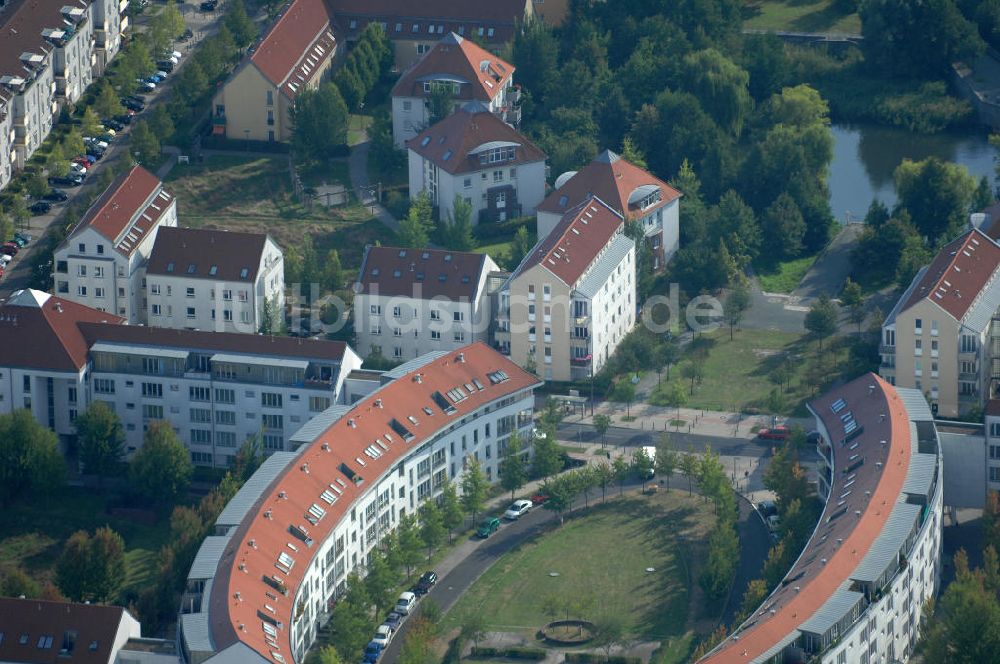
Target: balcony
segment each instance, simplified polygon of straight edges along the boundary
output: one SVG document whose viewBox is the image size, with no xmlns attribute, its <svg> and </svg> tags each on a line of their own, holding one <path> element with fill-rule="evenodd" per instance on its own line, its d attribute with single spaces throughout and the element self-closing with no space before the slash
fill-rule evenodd
<svg viewBox="0 0 1000 664">
<path fill-rule="evenodd" d="M 887 355 L 890 354 L 894 355 L 896 351 L 896 347 L 882 344 L 880 344 L 879 347 L 878 352 L 883 355 Z"/>
<path fill-rule="evenodd" d="M 571 364 L 575 366 L 589 366 L 592 360 L 592 355 L 588 354 L 588 355 L 581 357 L 571 357 Z"/>
<path fill-rule="evenodd" d="M 584 314 L 575 316 L 573 320 L 576 325 L 584 326 L 590 323 L 590 314 Z"/>
<path fill-rule="evenodd" d="M 962 372 L 960 371 L 957 378 L 961 381 L 976 382 L 978 383 L 980 377 L 978 372 Z"/>
</svg>

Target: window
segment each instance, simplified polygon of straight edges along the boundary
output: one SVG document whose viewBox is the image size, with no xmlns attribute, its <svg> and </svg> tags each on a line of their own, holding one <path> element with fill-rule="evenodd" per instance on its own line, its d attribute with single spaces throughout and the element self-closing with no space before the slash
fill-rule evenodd
<svg viewBox="0 0 1000 664">
<path fill-rule="evenodd" d="M 115 382 L 111 379 L 94 379 L 93 385 L 95 393 L 100 394 L 115 394 Z"/>
<path fill-rule="evenodd" d="M 463 331 L 456 331 L 453 337 L 455 342 L 464 342 L 465 340 L 465 336 Z"/>
<path fill-rule="evenodd" d="M 309 396 L 309 410 L 312 412 L 320 412 L 330 407 L 331 403 L 331 399 L 329 397 Z"/>
<path fill-rule="evenodd" d="M 215 433 L 216 445 L 220 447 L 227 447 L 232 448 L 236 447 L 236 433 L 229 431 L 218 431 Z"/>
<path fill-rule="evenodd" d="M 144 419 L 151 420 L 163 420 L 163 405 L 158 405 L 144 404 L 142 408 L 142 414 Z"/>
<path fill-rule="evenodd" d="M 412 107 L 412 102 L 410 101 L 403 101 L 402 103 L 402 107 L 404 111 L 410 111 Z"/>
<path fill-rule="evenodd" d="M 232 310 L 223 310 L 223 320 L 229 322 L 233 321 L 233 314 Z"/>
<path fill-rule="evenodd" d="M 431 339 L 434 340 L 440 340 L 441 336 L 441 335 L 440 331 L 432 330 L 431 333 Z"/>
<path fill-rule="evenodd" d="M 989 476 L 990 482 L 1000 482 L 1000 467 L 989 467 Z"/>
<path fill-rule="evenodd" d="M 236 422 L 236 415 L 235 411 L 221 410 L 215 410 L 215 419 L 217 424 L 231 426 L 235 426 Z"/>
<path fill-rule="evenodd" d="M 64 281 L 57 281 L 57 292 L 65 294 L 69 293 L 69 286 L 68 282 Z"/>
<path fill-rule="evenodd" d="M 68 270 L 68 261 L 61 260 L 56 262 L 56 272 L 67 274 Z"/>
<path fill-rule="evenodd" d="M 87 288 L 88 287 L 80 285 L 82 286 L 78 286 L 77 290 L 79 296 L 86 297 L 87 295 Z"/>
<path fill-rule="evenodd" d="M 158 284 L 151 284 L 150 287 L 150 291 L 152 295 L 160 295 L 161 293 L 161 286 Z"/>
<path fill-rule="evenodd" d="M 232 290 L 230 289 L 224 289 L 222 292 L 222 296 L 224 301 L 230 301 L 233 299 L 232 296 Z"/>
<path fill-rule="evenodd" d="M 394 306 L 393 309 L 393 316 L 397 318 L 401 317 L 401 307 L 399 306 Z"/>
<path fill-rule="evenodd" d="M 990 425 L 990 437 L 1000 437 L 1000 422 L 991 422 Z"/>
<path fill-rule="evenodd" d="M 922 319 L 918 318 L 917 317 L 914 321 L 915 334 L 921 334 L 922 332 Z"/>
<path fill-rule="evenodd" d="M 196 429 L 192 429 L 190 439 L 192 444 L 210 445 L 212 436 L 210 430 Z"/>
<path fill-rule="evenodd" d="M 162 384 L 142 382 L 142 396 L 152 398 L 162 398 Z"/>
<path fill-rule="evenodd" d="M 78 249 L 79 253 L 86 253 L 86 246 L 83 242 L 78 244 Z"/>
<path fill-rule="evenodd" d="M 189 388 L 189 400 L 196 402 L 206 402 L 210 400 L 210 388 L 206 387 L 195 387 L 193 386 Z"/>
<path fill-rule="evenodd" d="M 393 336 L 396 337 L 400 337 L 402 336 L 402 332 L 400 328 L 393 328 Z"/>
<path fill-rule="evenodd" d="M 267 90 L 266 93 L 266 105 L 270 106 L 273 105 L 273 91 L 271 90 Z"/>
<path fill-rule="evenodd" d="M 283 415 L 267 414 L 262 414 L 262 424 L 265 429 L 283 429 Z"/>
<path fill-rule="evenodd" d="M 454 322 L 462 322 L 464 319 L 464 312 L 456 311 L 457 312 L 453 312 L 453 318 Z"/>
<path fill-rule="evenodd" d="M 235 404 L 235 389 L 215 388 L 215 400 L 217 403 L 228 404 Z"/>
<path fill-rule="evenodd" d="M 103 267 L 98 266 L 94 268 L 94 277 L 97 278 L 103 278 L 104 274 L 104 270 Z M 100 251 L 97 253 L 101 253 Z"/>
<path fill-rule="evenodd" d="M 464 178 L 463 183 L 464 188 L 468 189 L 472 187 L 472 178 Z"/>
<path fill-rule="evenodd" d="M 195 296 L 195 288 L 193 287 L 187 287 L 186 290 L 186 297 L 190 298 L 194 298 Z"/>
<path fill-rule="evenodd" d="M 209 423 L 211 420 L 211 410 L 204 408 L 190 408 L 190 421 L 193 423 Z"/>
<path fill-rule="evenodd" d="M 374 305 L 370 305 L 370 314 L 373 315 L 381 315 L 381 307 L 380 305 L 376 305 L 372 304 Z"/>
<path fill-rule="evenodd" d="M 199 452 L 191 451 L 192 462 L 196 464 L 210 464 L 212 461 L 212 454 L 205 452 Z"/>
<path fill-rule="evenodd" d="M 192 319 L 196 317 L 196 309 L 193 307 L 187 307 L 186 310 L 186 316 L 188 319 Z"/>
<path fill-rule="evenodd" d="M 430 312 L 430 319 L 436 321 L 440 321 L 441 319 L 441 314 L 440 310 L 432 309 Z"/>
<path fill-rule="evenodd" d="M 394 358 L 398 359 L 403 357 L 401 356 L 403 356 L 402 348 L 397 346 L 395 347 L 394 348 Z"/>
<path fill-rule="evenodd" d="M 282 394 L 277 393 L 261 392 L 261 404 L 263 407 L 278 408 L 282 408 Z"/>
<path fill-rule="evenodd" d="M 495 170 L 493 173 L 493 182 L 496 183 L 502 182 L 504 179 L 504 174 L 503 170 Z"/>
<path fill-rule="evenodd" d="M 153 304 L 152 306 L 151 304 L 151 314 L 154 316 L 161 316 L 162 310 L 161 305 L 157 304 Z"/>
</svg>

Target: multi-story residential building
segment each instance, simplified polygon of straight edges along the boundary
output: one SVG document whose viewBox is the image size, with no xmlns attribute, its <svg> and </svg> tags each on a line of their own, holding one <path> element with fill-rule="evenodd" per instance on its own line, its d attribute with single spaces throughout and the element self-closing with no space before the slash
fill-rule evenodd
<svg viewBox="0 0 1000 664">
<path fill-rule="evenodd" d="M 492 315 L 487 285 L 490 274 L 500 271 L 495 262 L 486 254 L 440 250 L 367 246 L 359 273 L 353 305 L 356 348 L 366 357 L 374 351 L 389 359 L 397 361 L 409 360 L 432 351 L 455 349 L 476 341 L 488 341 Z"/>
<path fill-rule="evenodd" d="M 378 388 L 351 407 L 332 408 L 315 419 L 293 437 L 301 446 L 296 454 L 277 455 L 265 462 L 224 509 L 215 523 L 215 534 L 202 544 L 188 576 L 180 623 L 180 643 L 188 662 L 220 663 L 224 662 L 300 664 L 330 615 L 331 603 L 344 591 L 347 574 L 362 573 L 375 546 L 398 525 L 403 516 L 416 513 L 422 503 L 437 498 L 448 481 L 459 482 L 469 458 L 479 459 L 487 476 L 494 479 L 511 433 L 518 430 L 523 440 L 530 441 L 536 379 L 481 343 L 455 351 L 425 355 L 383 375 Z"/>
<path fill-rule="evenodd" d="M 647 171 L 632 164 L 610 150 L 605 150 L 581 170 L 562 174 L 556 181 L 556 189 L 537 207 L 538 238 L 546 237 L 558 223 L 567 210 L 575 207 L 592 195 L 599 197 L 628 220 L 636 220 L 644 228 L 647 243 L 653 255 L 653 270 L 662 270 L 679 247 L 679 204 L 681 193 Z"/>
<path fill-rule="evenodd" d="M 495 341 L 497 348 L 519 365 L 535 371 L 546 380 L 567 381 L 585 378 L 600 370 L 637 320 L 635 243 L 624 232 L 624 218 L 600 199 L 593 197 L 565 213 L 559 224 L 533 248 L 500 290 Z"/>
<path fill-rule="evenodd" d="M 266 327 L 265 321 L 276 327 L 284 313 L 284 275 L 282 251 L 269 235 L 208 229 L 164 228 L 159 232 L 146 268 L 147 323 L 151 326 L 255 334 Z"/>
<path fill-rule="evenodd" d="M 1000 491 L 1000 399 L 995 398 L 988 401 L 984 410 L 984 424 L 985 446 L 986 489 L 990 491 Z"/>
<path fill-rule="evenodd" d="M 472 206 L 472 223 L 499 221 L 534 214 L 536 206 L 544 199 L 546 169 L 544 152 L 479 102 L 469 102 L 460 109 L 407 141 L 410 195 L 425 191 L 441 217 L 448 218 L 452 213 L 455 196 L 460 196 Z"/>
<path fill-rule="evenodd" d="M 138 165 L 114 181 L 93 204 L 56 250 L 54 271 L 55 293 L 65 299 L 118 315 L 132 324 L 146 323 L 145 269 L 160 228 L 177 226 L 176 199 L 164 189 L 162 183 L 155 175 Z"/>
<path fill-rule="evenodd" d="M 343 342 L 218 332 L 200 332 L 125 325 L 121 318 L 37 291 L 18 291 L 0 310 L 0 413 L 26 407 L 65 442 L 75 436 L 74 417 L 95 400 L 105 401 L 120 417 L 125 428 L 127 450 L 130 454 L 141 447 L 145 428 L 153 420 L 167 420 L 189 446 L 195 464 L 227 466 L 246 437 L 260 434 L 267 452 L 286 449 L 292 433 L 313 416 L 338 402 L 346 375 L 361 366 L 361 359 Z"/>
<path fill-rule="evenodd" d="M 918 638 L 922 612 L 938 591 L 941 568 L 943 482 L 941 449 L 931 410 L 919 390 L 895 388 L 874 374 L 866 374 L 809 403 L 819 434 L 818 490 L 824 506 L 817 528 L 781 584 L 734 633 L 701 660 L 703 664 L 813 662 L 824 664 L 908 662 Z"/>
<path fill-rule="evenodd" d="M 331 18 L 324 0 L 292 0 L 257 45 L 249 50 L 247 55 L 215 96 L 213 102 L 213 132 L 231 139 L 262 141 L 289 141 L 293 130 L 292 113 L 296 96 L 303 90 L 317 88 L 327 77 L 338 49 L 338 44 L 330 25 Z"/>
<path fill-rule="evenodd" d="M 514 67 L 499 57 L 490 53 L 473 42 L 454 33 L 449 33 L 402 75 L 392 90 L 393 136 L 397 147 L 405 147 L 405 142 L 428 127 L 431 118 L 430 99 L 432 91 L 450 90 L 456 103 L 462 104 L 472 101 L 480 102 L 496 115 L 513 126 L 518 125 L 520 120 L 520 89 L 513 86 Z"/>
<path fill-rule="evenodd" d="M 473 38 L 495 55 L 511 44 L 519 28 L 533 17 L 533 0 L 495 0 L 491 2 L 468 2 L 464 0 L 445 0 L 415 3 L 410 0 L 337 0 L 331 3 L 338 36 L 348 41 L 354 41 L 369 23 L 374 22 L 382 26 L 394 47 L 395 65 L 399 71 L 405 70 L 447 33 L 453 32 L 464 37 Z"/>
<path fill-rule="evenodd" d="M 955 417 L 975 407 L 982 407 L 995 393 L 994 383 L 1000 372 L 994 365 L 998 356 L 994 349 L 994 324 L 1000 304 L 1000 247 L 979 229 L 971 229 L 946 245 L 930 264 L 919 271 L 887 317 L 882 328 L 880 375 L 894 385 L 916 389 L 926 394 L 934 412 L 942 417 Z"/>
<path fill-rule="evenodd" d="M 123 16 L 129 0 L 14 0 L 0 10 L 0 113 L 0 188 L 9 182 L 13 171 L 21 169 L 48 134 L 62 103 L 74 103 L 120 48 L 121 35 L 127 26 L 127 18 Z"/>
</svg>

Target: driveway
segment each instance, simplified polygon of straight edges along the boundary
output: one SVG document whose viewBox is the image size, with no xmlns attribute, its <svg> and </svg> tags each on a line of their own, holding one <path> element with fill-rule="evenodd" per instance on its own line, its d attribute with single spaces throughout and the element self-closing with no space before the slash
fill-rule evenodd
<svg viewBox="0 0 1000 664">
<path fill-rule="evenodd" d="M 811 300 L 825 294 L 832 298 L 837 297 L 851 271 L 850 254 L 854 247 L 864 228 L 864 224 L 850 224 L 843 227 L 806 273 L 792 295 L 800 301 Z"/>
</svg>

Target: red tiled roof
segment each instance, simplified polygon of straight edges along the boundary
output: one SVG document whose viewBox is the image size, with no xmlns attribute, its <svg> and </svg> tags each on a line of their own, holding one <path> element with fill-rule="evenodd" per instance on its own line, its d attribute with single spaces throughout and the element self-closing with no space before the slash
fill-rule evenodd
<svg viewBox="0 0 1000 664">
<path fill-rule="evenodd" d="M 479 103 L 472 102 L 407 141 L 407 148 L 451 174 L 468 173 L 488 168 L 516 166 L 520 164 L 535 163 L 546 159 L 546 154 L 526 137 L 518 132 Z M 486 149 L 491 144 L 516 146 L 515 159 L 486 166 L 480 164 L 478 149 Z"/>
<path fill-rule="evenodd" d="M 293 357 L 340 362 L 347 348 L 346 342 L 278 336 L 271 336 L 239 333 L 215 332 L 136 326 L 97 324 L 86 322 L 78 326 L 88 348 L 98 342 L 117 343 L 142 346 L 175 348 L 270 356 Z"/>
<path fill-rule="evenodd" d="M 624 222 L 619 214 L 597 197 L 592 197 L 565 213 L 559 222 L 540 244 L 533 249 L 515 271 L 515 276 L 537 265 L 544 267 L 569 286 L 573 286 L 610 242 L 616 233 L 622 230 Z"/>
<path fill-rule="evenodd" d="M 425 40 L 432 34 L 440 37 L 449 32 L 477 37 L 492 43 L 503 43 L 511 40 L 519 24 L 523 24 L 532 14 L 532 0 L 492 0 L 488 2 L 470 2 L 466 0 L 422 0 L 418 3 L 411 0 L 330 0 L 339 34 L 352 38 L 361 32 L 370 21 L 387 23 L 387 34 L 391 40 Z M 400 30 L 395 29 L 398 22 Z"/>
<path fill-rule="evenodd" d="M 137 164 L 128 172 L 117 178 L 90 207 L 73 230 L 71 235 L 87 227 L 91 227 L 115 245 L 116 250 L 127 256 L 133 253 L 142 237 L 154 226 L 174 201 L 173 196 L 162 189 L 162 182 L 153 174 Z"/>
<path fill-rule="evenodd" d="M 537 210 L 560 214 L 581 203 L 591 195 L 599 197 L 623 216 L 630 217 L 642 215 L 679 198 L 681 193 L 649 172 L 634 165 L 609 150 L 605 150 L 542 201 Z M 660 188 L 661 202 L 642 210 L 628 204 L 631 195 L 644 185 L 654 185 Z"/>
<path fill-rule="evenodd" d="M 301 88 L 323 64 L 333 56 L 336 46 L 336 40 L 330 26 L 331 17 L 324 0 L 293 0 L 255 48 L 249 59 L 272 84 L 288 97 L 294 97 Z"/>
<path fill-rule="evenodd" d="M 281 651 L 288 664 L 294 664 L 289 641 L 290 628 L 295 618 L 294 598 L 313 557 L 344 515 L 349 513 L 355 501 L 402 457 L 421 445 L 450 423 L 458 421 L 484 404 L 539 384 L 538 378 L 526 372 L 484 344 L 476 343 L 437 359 L 397 379 L 362 400 L 307 447 L 269 488 L 237 531 L 223 553 L 210 600 L 211 636 L 219 651 L 240 641 L 271 662 L 270 651 Z M 431 397 L 436 390 L 442 393 L 475 380 L 484 385 L 483 391 L 473 391 L 466 399 L 454 405 L 457 412 L 447 416 Z M 268 647 L 259 616 L 273 614 L 283 625 L 275 638 L 278 648 Z M 312 504 L 321 504 L 326 514 L 314 527 L 304 518 Z M 303 528 L 316 544 L 309 548 L 289 533 L 292 527 Z M 278 576 L 288 590 L 287 596 L 275 592 L 262 578 Z M 403 424 L 415 437 L 406 443 L 389 423 L 394 419 Z M 288 554 L 295 563 L 288 573 L 275 568 L 280 553 Z M 377 440 L 386 444 L 383 453 L 374 459 L 363 452 Z M 334 486 L 339 498 L 331 505 L 320 499 L 320 494 Z M 494 385 L 486 374 L 502 369 L 510 379 Z M 343 470 L 344 465 L 364 481 L 358 485 Z M 428 417 L 422 408 L 429 407 L 435 414 Z M 457 361 L 460 352 L 465 362 Z M 287 547 L 291 541 L 297 550 Z M 420 383 L 413 378 L 420 373 Z M 412 415 L 418 423 L 407 420 Z M 275 611 L 265 611 L 265 604 Z"/>
<path fill-rule="evenodd" d="M 779 588 L 766 601 L 767 610 L 759 610 L 740 631 L 738 640 L 727 639 L 722 646 L 699 661 L 703 664 L 740 664 L 752 662 L 793 632 L 819 610 L 848 579 L 865 557 L 882 531 L 900 497 L 913 451 L 908 414 L 894 387 L 875 374 L 868 373 L 810 403 L 810 409 L 819 416 L 834 440 L 832 445 L 836 475 L 830 496 L 839 495 L 846 477 L 842 471 L 851 463 L 847 457 L 858 453 L 868 458 L 856 469 L 846 513 L 838 518 L 832 516 L 841 508 L 828 501 L 815 532 L 805 547 L 809 554 L 800 558 L 785 577 L 796 579 L 794 583 Z M 840 417 L 849 411 L 864 432 L 854 440 L 861 444 L 854 451 L 839 443 L 845 424 Z M 831 407 L 839 398 L 847 403 L 838 416 Z M 883 451 L 880 441 L 887 441 L 888 447 Z M 881 468 L 875 463 L 884 460 Z"/>
<path fill-rule="evenodd" d="M 154 275 L 216 280 L 253 282 L 256 278 L 261 262 L 267 239 L 266 234 L 209 229 L 178 228 L 170 227 L 159 231 L 147 265 L 147 274 Z M 243 269 L 247 270 L 246 276 L 241 276 Z"/>
<path fill-rule="evenodd" d="M 457 100 L 476 100 L 488 103 L 497 97 L 504 88 L 515 70 L 512 65 L 483 49 L 472 41 L 450 32 L 402 75 L 392 90 L 392 96 L 415 97 L 424 97 L 423 82 L 445 77 L 449 80 L 459 79 L 465 83 L 460 88 Z"/>
<path fill-rule="evenodd" d="M 115 606 L 9 598 L 0 598 L 0 632 L 5 636 L 0 641 L 0 661 L 39 664 L 55 664 L 65 662 L 75 664 L 107 664 L 112 661 L 113 649 L 119 627 L 126 613 L 124 608 Z M 76 633 L 71 652 L 63 653 L 64 636 L 68 632 Z M 50 636 L 52 642 L 44 641 L 47 647 L 39 648 L 39 639 Z M 28 641 L 20 643 L 26 635 Z"/>
<path fill-rule="evenodd" d="M 7 303 L 0 308 L 0 366 L 72 372 L 78 372 L 86 365 L 89 346 L 79 328 L 80 323 L 107 323 L 106 327 L 117 328 L 123 325 L 125 319 L 38 291 L 24 290 L 16 292 Z"/>
<path fill-rule="evenodd" d="M 985 286 L 990 282 L 1000 265 L 1000 247 L 980 230 L 970 230 L 943 247 L 928 267 L 900 311 L 904 311 L 925 298 L 937 305 L 957 320 L 961 321 Z"/>
<path fill-rule="evenodd" d="M 428 299 L 442 297 L 452 300 L 474 300 L 483 270 L 488 269 L 486 254 L 435 249 L 420 249 L 374 246 L 367 246 L 359 275 L 360 293 Z"/>
</svg>

